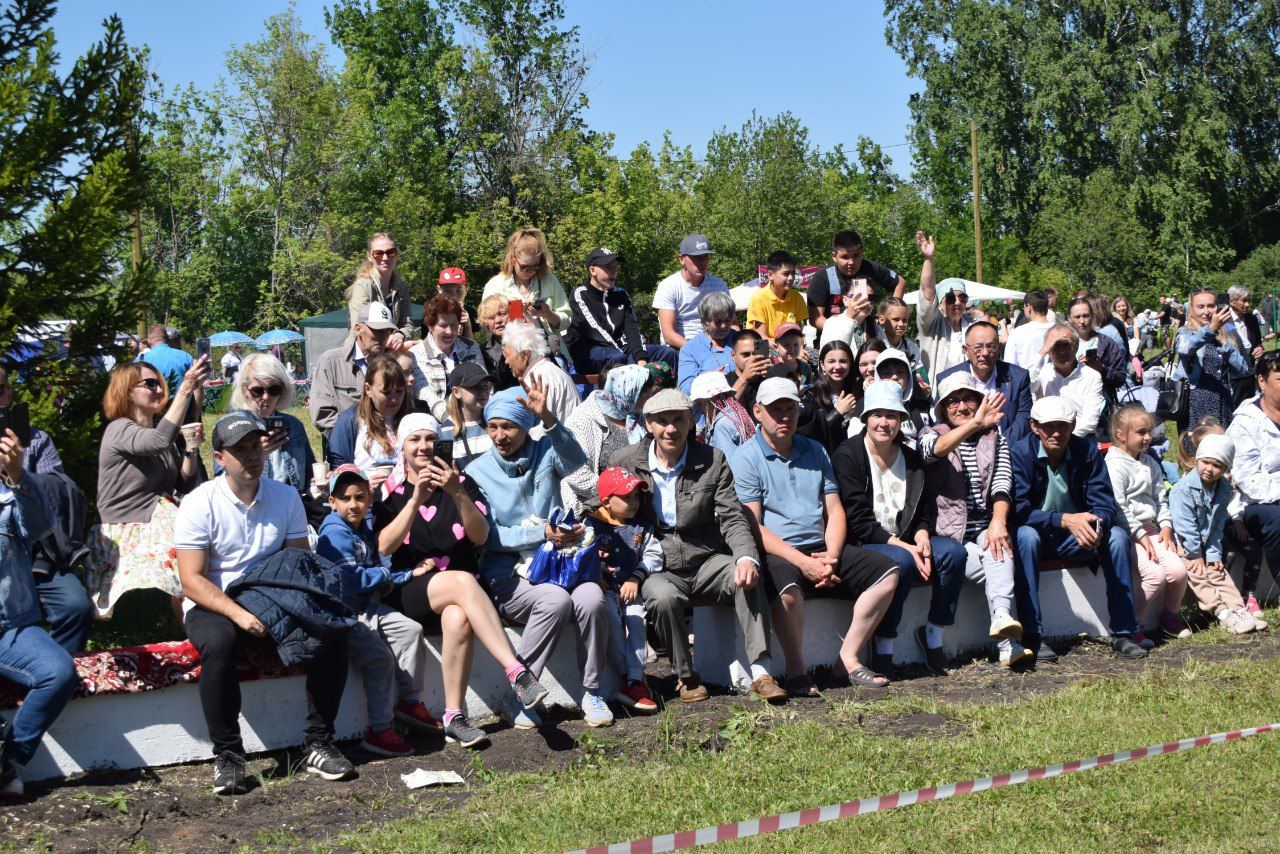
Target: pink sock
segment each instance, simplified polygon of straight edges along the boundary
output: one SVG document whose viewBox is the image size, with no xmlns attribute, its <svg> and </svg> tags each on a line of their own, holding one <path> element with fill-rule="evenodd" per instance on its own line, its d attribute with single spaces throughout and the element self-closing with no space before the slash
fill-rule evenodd
<svg viewBox="0 0 1280 854">
<path fill-rule="evenodd" d="M 528 669 L 521 663 L 518 661 L 504 669 L 509 682 L 514 683 L 518 676 Z"/>
<path fill-rule="evenodd" d="M 443 716 L 443 724 L 447 727 L 455 717 L 461 714 L 461 709 L 445 709 Z"/>
</svg>

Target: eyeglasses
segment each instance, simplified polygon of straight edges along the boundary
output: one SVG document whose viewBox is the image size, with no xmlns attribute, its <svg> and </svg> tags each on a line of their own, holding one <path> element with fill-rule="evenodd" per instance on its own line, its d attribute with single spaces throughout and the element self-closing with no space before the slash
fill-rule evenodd
<svg viewBox="0 0 1280 854">
<path fill-rule="evenodd" d="M 393 247 L 385 250 L 371 250 L 370 255 L 376 260 L 382 260 L 384 257 L 392 259 L 396 258 L 398 254 L 398 249 Z"/>
<path fill-rule="evenodd" d="M 267 386 L 251 386 L 246 389 L 250 396 L 255 399 L 260 399 L 266 396 L 270 396 L 279 397 L 283 392 L 283 387 L 279 385 L 271 385 Z"/>
<path fill-rule="evenodd" d="M 971 404 L 976 406 L 981 404 L 981 399 L 970 396 L 957 396 L 951 398 L 946 401 L 946 408 L 951 409 L 966 404 Z"/>
<path fill-rule="evenodd" d="M 970 351 L 978 353 L 996 353 L 999 345 L 987 343 L 985 344 L 974 344 L 966 345 Z"/>
<path fill-rule="evenodd" d="M 947 293 L 945 300 L 952 302 L 960 302 L 967 303 L 969 300 L 969 296 L 964 293 L 952 292 Z"/>
<path fill-rule="evenodd" d="M 537 271 L 542 265 L 542 260 L 540 259 L 533 263 L 529 263 L 517 262 L 517 266 L 522 270 L 527 271 Z"/>
<path fill-rule="evenodd" d="M 136 383 L 134 387 L 144 387 L 153 392 L 162 390 L 163 386 L 162 382 L 158 379 L 154 378 L 145 378 Z"/>
</svg>

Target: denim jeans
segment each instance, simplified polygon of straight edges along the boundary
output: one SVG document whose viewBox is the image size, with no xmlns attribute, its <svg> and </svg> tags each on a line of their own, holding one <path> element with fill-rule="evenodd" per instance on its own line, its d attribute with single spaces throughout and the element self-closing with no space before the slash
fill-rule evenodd
<svg viewBox="0 0 1280 854">
<path fill-rule="evenodd" d="M 1272 504 L 1255 504 L 1245 507 L 1244 521 L 1251 540 L 1244 543 L 1237 542 L 1228 525 L 1226 540 L 1227 544 L 1239 551 L 1245 559 L 1245 567 L 1242 580 L 1244 589 L 1251 592 L 1256 588 L 1261 562 L 1261 552 L 1265 552 L 1267 564 L 1274 578 L 1280 583 L 1280 506 Z"/>
<path fill-rule="evenodd" d="M 11 629 L 0 635 L 0 675 L 30 689 L 24 701 L 14 714 L 2 748 L 5 757 L 20 766 L 26 764 L 36 751 L 44 734 L 60 714 L 72 696 L 79 682 L 75 667 L 70 655 L 39 626 L 27 626 L 19 629 Z"/>
<path fill-rule="evenodd" d="M 629 364 L 631 360 L 628 354 L 615 348 L 594 346 L 585 354 L 587 364 L 578 366 L 587 373 L 598 373 L 605 364 Z M 644 357 L 646 361 L 659 361 L 667 363 L 674 372 L 677 368 L 678 355 L 676 350 L 664 344 L 649 344 L 644 347 Z"/>
<path fill-rule="evenodd" d="M 932 586 L 932 591 L 928 621 L 942 628 L 954 624 L 958 601 L 965 577 L 967 554 L 963 545 L 948 537 L 932 536 L 930 540 L 932 555 L 932 572 L 929 582 Z M 902 616 L 904 604 L 914 584 L 923 582 L 911 553 L 902 547 L 890 544 L 864 544 L 862 548 L 879 552 L 892 558 L 899 568 L 899 580 L 889 607 L 875 631 L 875 637 L 881 639 L 894 639 Z"/>
<path fill-rule="evenodd" d="M 93 623 L 94 611 L 92 603 L 80 580 L 71 572 L 55 572 L 43 581 L 38 581 L 36 587 L 42 617 L 49 625 L 48 632 L 56 643 L 68 652 L 73 654 L 84 650 Z"/>
<path fill-rule="evenodd" d="M 1016 531 L 1016 557 L 1015 592 L 1020 620 L 1027 634 L 1042 635 L 1043 625 L 1038 590 L 1038 567 L 1041 554 L 1047 553 L 1059 558 L 1097 559 L 1105 577 L 1110 630 L 1113 635 L 1132 634 L 1138 627 L 1131 585 L 1131 565 L 1129 555 L 1130 537 L 1127 530 L 1117 525 L 1103 531 L 1107 547 L 1099 551 L 1082 548 L 1073 535 L 1060 528 L 1043 529 L 1023 524 Z"/>
</svg>

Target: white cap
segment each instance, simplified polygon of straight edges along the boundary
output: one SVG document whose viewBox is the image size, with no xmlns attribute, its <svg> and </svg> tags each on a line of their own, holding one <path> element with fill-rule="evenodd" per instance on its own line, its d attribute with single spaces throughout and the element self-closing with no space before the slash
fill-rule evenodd
<svg viewBox="0 0 1280 854">
<path fill-rule="evenodd" d="M 957 292 L 967 295 L 967 287 L 964 280 L 952 277 L 937 283 L 936 292 L 943 295 L 950 292 Z"/>
<path fill-rule="evenodd" d="M 725 375 L 718 371 L 706 371 L 693 379 L 690 389 L 690 396 L 693 401 L 710 400 L 723 393 L 729 393 L 733 390 L 728 384 Z"/>
<path fill-rule="evenodd" d="M 1234 443 L 1226 434 L 1210 434 L 1203 436 L 1196 448 L 1196 459 L 1211 459 L 1221 463 L 1225 468 L 1230 468 L 1233 464 L 1235 450 Z"/>
<path fill-rule="evenodd" d="M 794 381 L 786 377 L 770 377 L 761 382 L 758 388 L 756 396 L 756 403 L 766 406 L 779 400 L 788 399 L 799 402 L 800 398 L 798 388 Z"/>
<path fill-rule="evenodd" d="M 897 412 L 909 416 L 909 412 L 905 407 L 902 399 L 903 389 L 899 383 L 888 380 L 880 380 L 869 384 L 864 388 L 863 409 L 864 422 L 868 413 L 880 410 Z"/>
<path fill-rule="evenodd" d="M 1041 424 L 1056 422 L 1074 422 L 1077 417 L 1077 412 L 1073 403 L 1065 398 L 1058 396 L 1045 396 L 1035 401 L 1031 407 L 1030 419 Z"/>
<path fill-rule="evenodd" d="M 878 355 L 875 362 L 875 368 L 878 369 L 884 363 L 890 361 L 899 361 L 903 363 L 910 369 L 911 364 L 909 358 L 906 353 L 899 349 L 893 348 L 887 348 Z"/>
<path fill-rule="evenodd" d="M 360 309 L 357 316 L 357 322 L 362 323 L 375 330 L 395 329 L 395 325 L 392 316 L 388 307 L 380 302 L 372 302 Z"/>
</svg>

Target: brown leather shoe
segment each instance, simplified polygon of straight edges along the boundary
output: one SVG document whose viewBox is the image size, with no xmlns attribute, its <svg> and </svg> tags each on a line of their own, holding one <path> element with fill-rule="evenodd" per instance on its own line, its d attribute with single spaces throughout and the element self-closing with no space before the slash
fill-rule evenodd
<svg viewBox="0 0 1280 854">
<path fill-rule="evenodd" d="M 770 703 L 782 703 L 788 698 L 787 692 L 776 683 L 772 676 L 766 674 L 753 681 L 750 693 Z"/>
<path fill-rule="evenodd" d="M 709 700 L 709 693 L 706 687 L 701 682 L 699 677 L 695 674 L 687 680 L 681 680 L 676 684 L 679 691 L 679 698 L 682 703 L 690 704 Z"/>
</svg>

